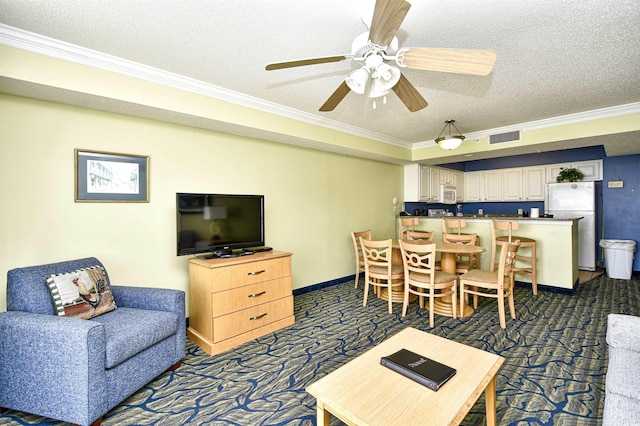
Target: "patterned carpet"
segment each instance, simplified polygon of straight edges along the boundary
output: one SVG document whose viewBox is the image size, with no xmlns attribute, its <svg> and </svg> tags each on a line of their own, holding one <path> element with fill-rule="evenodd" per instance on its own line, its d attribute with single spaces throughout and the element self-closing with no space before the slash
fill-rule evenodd
<svg viewBox="0 0 640 426">
<path fill-rule="evenodd" d="M 387 314 L 387 303 L 370 296 L 367 308 L 362 306 L 362 286 L 354 290 L 352 281 L 295 296 L 296 324 L 212 358 L 187 340 L 187 358 L 177 371 L 163 374 L 110 412 L 103 421 L 103 425 L 315 425 L 315 399 L 304 391 L 305 387 L 407 326 L 429 331 L 427 311 L 418 309 L 417 302 L 412 303 L 406 318 L 400 316 L 401 304 L 394 304 L 394 314 Z M 573 296 L 542 291 L 536 298 L 527 287 L 516 287 L 516 321 L 508 318 L 506 331 L 499 327 L 495 300 L 483 300 L 474 315 L 462 320 L 436 316 L 436 326 L 431 333 L 501 355 L 507 358 L 497 378 L 497 418 L 500 425 L 600 425 L 602 420 L 607 354 L 605 339 L 607 313 L 640 314 L 640 279 L 614 280 L 603 275 L 581 285 Z M 62 423 L 12 411 L 0 416 L 1 425 L 56 425 Z M 482 425 L 484 421 L 484 400 L 482 396 L 465 419 L 463 425 Z M 331 424 L 341 424 L 334 417 Z"/>
</svg>

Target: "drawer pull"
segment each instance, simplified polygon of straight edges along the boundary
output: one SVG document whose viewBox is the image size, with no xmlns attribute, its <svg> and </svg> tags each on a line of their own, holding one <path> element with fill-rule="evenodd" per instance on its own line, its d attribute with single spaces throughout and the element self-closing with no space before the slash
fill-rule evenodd
<svg viewBox="0 0 640 426">
<path fill-rule="evenodd" d="M 256 293 L 248 295 L 249 298 L 258 297 L 266 293 L 266 291 L 263 291 L 259 293 Z"/>
<path fill-rule="evenodd" d="M 248 275 L 258 275 L 262 273 L 266 272 L 266 270 L 261 270 L 259 271 L 249 272 Z"/>
<path fill-rule="evenodd" d="M 250 318 L 250 320 L 257 320 L 262 318 L 266 316 L 267 314 L 268 313 L 263 313 L 263 314 L 253 317 Z"/>
</svg>

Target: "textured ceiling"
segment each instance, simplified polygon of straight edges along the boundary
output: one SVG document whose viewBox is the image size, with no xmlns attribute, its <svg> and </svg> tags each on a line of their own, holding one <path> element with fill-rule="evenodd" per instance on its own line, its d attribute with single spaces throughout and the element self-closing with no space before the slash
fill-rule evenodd
<svg viewBox="0 0 640 426">
<path fill-rule="evenodd" d="M 408 143 L 426 142 L 437 137 L 447 119 L 453 119 L 464 134 L 620 105 L 640 102 L 640 7 L 637 0 L 536 0 L 526 1 L 414 0 L 397 36 L 401 47 L 440 47 L 496 50 L 497 59 L 493 72 L 485 77 L 403 69 L 403 73 L 429 103 L 426 109 L 411 114 L 392 92 L 375 110 L 370 99 L 351 92 L 333 112 L 320 113 L 318 109 L 355 66 L 349 61 L 265 72 L 266 63 L 350 53 L 352 40 L 367 29 L 361 19 L 373 10 L 374 0 L 289 0 L 267 1 L 245 0 L 224 1 L 200 0 L 58 0 L 54 1 L 0 0 L 0 22 L 8 25 L 194 79 Z"/>
</svg>

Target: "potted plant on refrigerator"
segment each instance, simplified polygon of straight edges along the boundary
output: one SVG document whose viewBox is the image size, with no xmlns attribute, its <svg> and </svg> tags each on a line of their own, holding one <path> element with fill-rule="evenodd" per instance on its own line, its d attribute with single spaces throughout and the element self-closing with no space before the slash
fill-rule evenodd
<svg viewBox="0 0 640 426">
<path fill-rule="evenodd" d="M 575 182 L 583 179 L 584 177 L 583 173 L 579 170 L 575 168 L 562 168 L 560 172 L 557 177 L 556 182 Z"/>
</svg>

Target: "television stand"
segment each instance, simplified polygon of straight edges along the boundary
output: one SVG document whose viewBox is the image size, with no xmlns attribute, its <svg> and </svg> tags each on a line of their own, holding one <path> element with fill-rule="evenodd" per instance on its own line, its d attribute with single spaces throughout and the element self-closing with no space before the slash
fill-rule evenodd
<svg viewBox="0 0 640 426">
<path fill-rule="evenodd" d="M 210 355 L 217 354 L 295 323 L 293 304 L 291 268 L 291 253 L 274 250 L 255 254 L 251 256 L 205 260 L 198 258 L 189 259 L 189 291 L 188 295 L 190 318 L 187 334 L 189 339 Z"/>
</svg>

